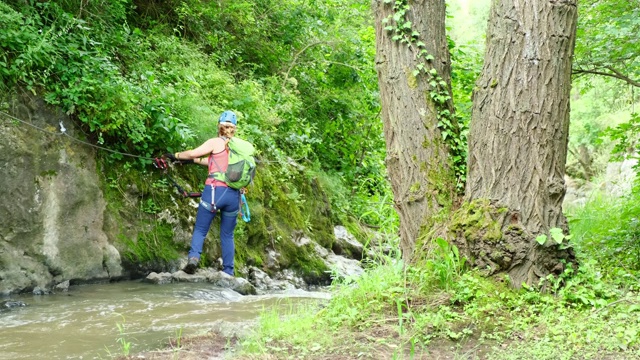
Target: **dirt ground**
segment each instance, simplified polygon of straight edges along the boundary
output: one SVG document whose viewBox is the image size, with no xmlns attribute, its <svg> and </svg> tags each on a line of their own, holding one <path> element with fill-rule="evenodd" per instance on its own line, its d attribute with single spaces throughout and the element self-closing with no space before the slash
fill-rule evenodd
<svg viewBox="0 0 640 360">
<path fill-rule="evenodd" d="M 412 350 L 406 346 L 401 350 L 394 340 L 394 331 L 380 327 L 362 333 L 352 334 L 348 337 L 352 340 L 336 339 L 332 347 L 303 353 L 284 344 L 272 344 L 281 350 L 276 353 L 248 354 L 239 353 L 237 337 L 228 338 L 216 332 L 210 332 L 205 335 L 182 339 L 180 345 L 173 341 L 168 345 L 166 349 L 151 351 L 119 358 L 118 360 L 146 359 L 151 360 L 216 360 L 229 359 L 252 360 L 301 359 L 324 360 L 370 359 L 390 359 L 457 360 L 475 360 L 488 359 L 487 355 L 491 352 L 491 345 L 481 344 L 471 339 L 466 341 L 456 342 L 441 340 L 430 342 L 428 349 L 416 349 Z"/>
</svg>

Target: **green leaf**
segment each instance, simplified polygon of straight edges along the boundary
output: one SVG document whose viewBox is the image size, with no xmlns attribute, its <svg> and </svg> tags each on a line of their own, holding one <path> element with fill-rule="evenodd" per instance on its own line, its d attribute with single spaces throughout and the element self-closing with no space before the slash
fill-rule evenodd
<svg viewBox="0 0 640 360">
<path fill-rule="evenodd" d="M 536 241 L 541 245 L 543 245 L 545 244 L 547 240 L 547 236 L 543 234 L 536 237 Z"/>
<path fill-rule="evenodd" d="M 559 244 L 561 244 L 563 241 L 565 237 L 564 236 L 562 229 L 553 227 L 549 231 L 549 232 L 552 238 Z"/>
</svg>

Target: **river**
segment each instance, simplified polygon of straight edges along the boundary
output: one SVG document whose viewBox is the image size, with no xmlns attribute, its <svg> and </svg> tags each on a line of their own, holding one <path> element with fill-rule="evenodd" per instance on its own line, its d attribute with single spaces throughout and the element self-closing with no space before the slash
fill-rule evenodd
<svg viewBox="0 0 640 360">
<path fill-rule="evenodd" d="M 244 322 L 256 319 L 263 310 L 278 306 L 289 306 L 293 303 L 302 303 L 310 300 L 329 299 L 328 293 L 296 291 L 285 294 L 275 294 L 255 296 L 243 296 L 231 290 L 213 287 L 206 283 L 180 283 L 164 285 L 155 285 L 142 282 L 131 281 L 118 283 L 86 285 L 71 287 L 68 292 L 48 295 L 14 295 L 10 299 L 24 302 L 28 305 L 0 312 L 0 359 L 107 359 L 123 354 L 122 343 L 130 343 L 132 353 L 166 347 L 169 339 L 204 333 L 221 322 Z"/>
</svg>

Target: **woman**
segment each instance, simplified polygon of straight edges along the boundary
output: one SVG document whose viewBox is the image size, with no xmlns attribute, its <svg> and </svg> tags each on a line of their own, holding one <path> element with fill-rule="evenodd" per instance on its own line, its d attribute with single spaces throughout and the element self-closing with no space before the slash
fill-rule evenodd
<svg viewBox="0 0 640 360">
<path fill-rule="evenodd" d="M 234 230 L 237 223 L 237 216 L 240 204 L 240 191 L 229 187 L 226 183 L 208 176 L 198 209 L 188 257 L 188 262 L 183 271 L 189 274 L 193 274 L 198 266 L 205 238 L 218 209 L 221 217 L 220 235 L 223 265 L 223 272 L 234 276 Z M 228 164 L 228 152 L 227 141 L 235 135 L 237 120 L 237 116 L 231 111 L 224 111 L 218 119 L 218 137 L 211 138 L 195 149 L 167 155 L 170 159 L 176 161 L 193 160 L 193 162 L 201 165 L 208 166 L 209 174 L 226 171 Z"/>
</svg>

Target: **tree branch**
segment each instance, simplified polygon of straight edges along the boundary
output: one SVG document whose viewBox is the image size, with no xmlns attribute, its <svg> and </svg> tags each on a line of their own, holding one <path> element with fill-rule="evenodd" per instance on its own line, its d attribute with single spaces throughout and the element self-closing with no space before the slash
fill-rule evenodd
<svg viewBox="0 0 640 360">
<path fill-rule="evenodd" d="M 584 74 L 589 74 L 605 76 L 616 78 L 625 82 L 630 85 L 637 87 L 640 87 L 640 82 L 630 78 L 619 71 L 611 67 L 612 66 L 608 66 L 604 68 L 612 72 L 601 71 L 596 69 L 588 69 L 590 70 L 582 69 L 577 69 L 572 72 L 577 75 Z"/>
<path fill-rule="evenodd" d="M 306 46 L 302 48 L 299 52 L 295 54 L 290 65 L 285 74 L 282 87 L 284 88 L 287 81 L 288 80 L 290 71 L 297 65 L 297 62 L 300 55 L 310 48 L 318 45 L 328 43 L 325 41 L 316 41 L 306 45 Z"/>
</svg>

